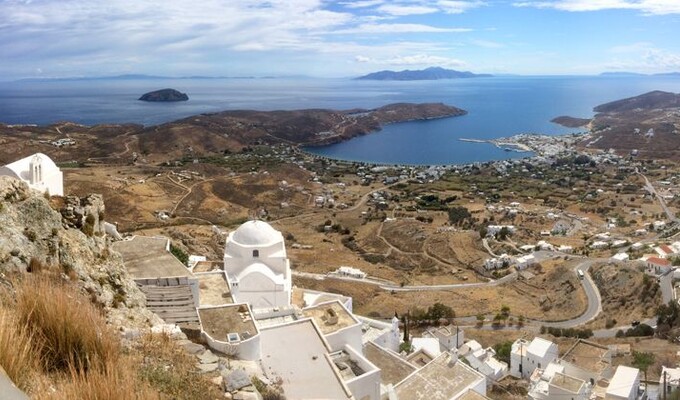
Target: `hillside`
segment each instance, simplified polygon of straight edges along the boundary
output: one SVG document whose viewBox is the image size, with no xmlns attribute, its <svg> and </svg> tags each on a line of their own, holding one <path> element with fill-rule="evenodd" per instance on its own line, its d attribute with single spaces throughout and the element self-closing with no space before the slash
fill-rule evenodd
<svg viewBox="0 0 680 400">
<path fill-rule="evenodd" d="M 590 138 L 580 143 L 578 147 L 601 149 L 605 150 L 614 149 L 621 154 L 629 154 L 633 152 L 644 158 L 680 160 L 680 95 L 662 91 L 654 91 L 638 96 L 624 99 L 600 105 L 594 108 L 597 113 L 591 123 L 593 133 Z"/>
<path fill-rule="evenodd" d="M 262 111 L 244 110 L 228 111 L 212 114 L 204 114 L 145 129 L 138 135 L 141 153 L 171 154 L 182 155 L 190 146 L 194 154 L 212 154 L 226 151 L 239 151 L 244 147 L 260 143 L 286 143 L 300 145 L 322 145 L 338 142 L 379 130 L 385 124 L 414 120 L 458 116 L 466 114 L 464 110 L 439 103 L 412 104 L 408 103 L 397 103 L 371 110 L 355 109 L 348 111 L 339 111 L 323 109 L 315 109 L 284 111 Z"/>
<path fill-rule="evenodd" d="M 680 94 L 661 91 L 654 91 L 641 95 L 607 103 L 595 107 L 594 110 L 599 113 L 617 113 L 635 110 L 654 110 L 680 107 Z"/>
<path fill-rule="evenodd" d="M 465 115 L 467 111 L 440 103 L 396 103 L 373 109 L 355 109 L 343 111 L 324 109 L 273 111 L 237 110 L 197 115 L 155 126 L 144 127 L 136 124 L 86 126 L 67 122 L 46 126 L 22 125 L 0 125 L 0 163 L 8 163 L 19 157 L 24 157 L 37 152 L 49 153 L 57 163 L 78 164 L 92 164 L 127 163 L 144 160 L 152 162 L 162 162 L 183 157 L 213 156 L 231 152 L 239 152 L 253 145 L 284 143 L 305 146 L 335 143 L 380 130 L 384 124 L 415 120 L 451 117 Z M 73 141 L 67 145 L 58 145 L 59 140 Z"/>
<path fill-rule="evenodd" d="M 456 79 L 463 78 L 488 77 L 493 76 L 488 74 L 477 74 L 467 71 L 459 71 L 441 68 L 442 67 L 432 67 L 422 70 L 407 70 L 397 71 L 385 70 L 372 73 L 355 78 L 358 80 L 396 80 L 400 81 L 423 80 Z"/>
<path fill-rule="evenodd" d="M 66 279 L 76 282 L 83 292 L 106 311 L 110 321 L 118 326 L 144 325 L 156 318 L 144 308 L 145 297 L 129 277 L 120 257 L 111 250 L 104 234 L 103 220 L 105 209 L 102 196 L 92 195 L 82 198 L 71 196 L 64 198 L 55 197 L 49 201 L 42 195 L 30 190 L 25 183 L 5 176 L 0 176 L 0 237 L 4 238 L 0 243 L 0 276 L 18 274 L 44 269 L 60 271 Z"/>
</svg>

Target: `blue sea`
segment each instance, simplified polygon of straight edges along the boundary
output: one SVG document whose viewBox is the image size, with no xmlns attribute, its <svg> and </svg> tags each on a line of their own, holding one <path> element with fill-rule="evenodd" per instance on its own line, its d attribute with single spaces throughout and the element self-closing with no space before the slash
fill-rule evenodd
<svg viewBox="0 0 680 400">
<path fill-rule="evenodd" d="M 162 123 L 197 114 L 239 109 L 273 110 L 280 109 L 325 108 L 335 109 L 372 108 L 395 102 L 441 102 L 467 110 L 469 115 L 444 119 L 401 123 L 385 126 L 382 131 L 333 145 L 308 150 L 317 154 L 340 159 L 381 163 L 414 164 L 457 164 L 528 156 L 526 153 L 507 152 L 490 145 L 461 142 L 459 138 L 491 139 L 522 133 L 559 134 L 579 131 L 555 125 L 549 121 L 556 116 L 592 117 L 595 105 L 656 90 L 680 92 L 680 77 L 531 77 L 521 76 L 409 82 L 358 81 L 348 79 L 236 79 L 120 80 L 116 79 L 0 82 L 0 122 L 11 124 L 32 124 L 45 125 L 61 121 L 70 121 L 87 125 L 129 122 L 150 125 Z M 168 87 L 188 93 L 190 101 L 177 103 L 147 103 L 136 100 L 142 93 Z"/>
</svg>

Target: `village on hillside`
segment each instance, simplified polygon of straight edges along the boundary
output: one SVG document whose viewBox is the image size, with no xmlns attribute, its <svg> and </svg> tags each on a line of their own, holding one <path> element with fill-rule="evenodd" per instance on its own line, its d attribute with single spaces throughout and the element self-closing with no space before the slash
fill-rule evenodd
<svg viewBox="0 0 680 400">
<path fill-rule="evenodd" d="M 280 145 L 228 158 L 272 167 L 233 171 L 224 182 L 199 159 L 141 171 L 137 155 L 131 166 L 60 168 L 46 154 L 36 154 L 6 165 L 0 173 L 26 182 L 32 189 L 52 195 L 100 187 L 142 199 L 173 184 L 176 190 L 131 210 L 114 199 L 107 208 L 106 232 L 132 278 L 146 296 L 146 305 L 166 324 L 155 329 L 170 333 L 196 360 L 197 371 L 214 377 L 229 399 L 262 399 L 260 392 L 277 393 L 290 399 L 330 398 L 365 399 L 667 399 L 680 392 L 677 283 L 680 263 L 680 225 L 674 211 L 680 184 L 674 165 L 607 152 L 573 152 L 574 137 L 519 136 L 501 142 L 522 143 L 537 154 L 531 158 L 450 167 L 380 166 L 324 160 Z M 239 205 L 252 181 L 269 182 Z M 221 198 L 219 184 L 231 186 Z M 104 187 L 98 171 L 108 171 Z M 122 335 L 138 335 L 133 329 Z"/>
</svg>

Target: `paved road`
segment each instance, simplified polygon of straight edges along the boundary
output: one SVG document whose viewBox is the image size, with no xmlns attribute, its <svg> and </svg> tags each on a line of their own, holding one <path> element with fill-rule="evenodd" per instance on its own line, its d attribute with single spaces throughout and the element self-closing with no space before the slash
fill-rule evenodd
<svg viewBox="0 0 680 400">
<path fill-rule="evenodd" d="M 585 276 L 581 281 L 581 284 L 587 296 L 587 308 L 585 312 L 579 316 L 569 320 L 558 322 L 546 322 L 542 324 L 547 327 L 568 328 L 578 326 L 586 323 L 596 318 L 602 310 L 601 303 L 601 297 L 599 292 L 588 271 L 591 266 L 595 264 L 607 260 L 605 259 L 586 259 L 573 268 L 575 274 L 579 269 L 583 271 Z"/>
<path fill-rule="evenodd" d="M 636 173 L 643 177 L 645 181 L 645 186 L 646 190 L 656 198 L 659 202 L 662 208 L 666 214 L 669 220 L 676 223 L 680 221 L 670 209 L 669 209 L 664 200 L 663 197 L 659 196 L 656 190 L 645 175 L 641 173 L 636 169 Z"/>
<path fill-rule="evenodd" d="M 515 280 L 517 276 L 516 272 L 499 279 L 486 282 L 437 285 L 402 286 L 386 282 L 386 281 L 369 278 L 362 279 L 325 274 L 318 274 L 293 271 L 293 275 L 321 280 L 326 279 L 334 279 L 357 282 L 374 285 L 384 290 L 398 292 L 438 291 L 489 286 L 495 286 Z M 587 297 L 588 303 L 586 311 L 578 317 L 569 320 L 557 322 L 551 322 L 536 320 L 528 320 L 526 325 L 536 328 L 541 325 L 549 327 L 567 328 L 574 327 L 587 323 L 597 317 L 602 310 L 600 294 L 588 271 L 591 266 L 607 259 L 585 259 L 573 268 L 575 275 L 580 268 L 586 276 L 580 281 Z M 458 323 L 472 325 L 476 323 L 476 317 L 457 318 Z M 543 259 L 548 257 L 547 252 L 537 252 Z M 616 334 L 615 329 L 611 335 Z M 494 329 L 490 327 L 486 329 Z M 509 329 L 517 329 L 510 327 Z"/>
<path fill-rule="evenodd" d="M 666 304 L 675 299 L 674 289 L 672 284 L 673 276 L 673 271 L 660 278 L 659 282 L 660 288 L 662 293 L 663 303 Z"/>
<path fill-rule="evenodd" d="M 517 272 L 511 273 L 499 279 L 486 282 L 452 284 L 432 285 L 410 285 L 402 286 L 392 282 L 371 278 L 366 278 L 362 279 L 332 274 L 319 274 L 295 271 L 291 271 L 293 275 L 315 279 L 319 280 L 332 279 L 357 282 L 377 286 L 381 289 L 386 291 L 403 292 L 411 292 L 434 291 L 491 286 L 495 286 L 515 280 L 517 277 Z"/>
</svg>

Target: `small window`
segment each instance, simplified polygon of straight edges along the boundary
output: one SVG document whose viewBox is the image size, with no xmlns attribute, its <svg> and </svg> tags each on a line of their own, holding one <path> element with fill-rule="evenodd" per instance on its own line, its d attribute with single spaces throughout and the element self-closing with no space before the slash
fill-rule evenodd
<svg viewBox="0 0 680 400">
<path fill-rule="evenodd" d="M 538 366 L 539 370 L 541 368 L 541 364 L 539 361 Z"/>
<path fill-rule="evenodd" d="M 253 258 L 258 258 L 259 256 L 259 250 L 253 250 L 252 254 L 253 256 Z"/>
</svg>

